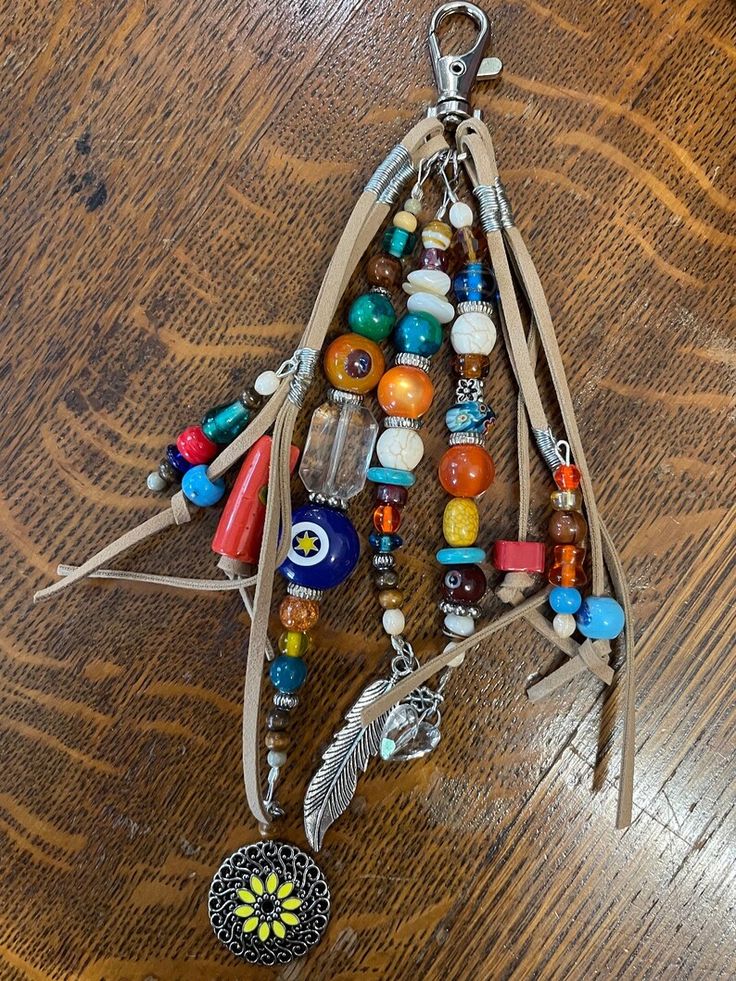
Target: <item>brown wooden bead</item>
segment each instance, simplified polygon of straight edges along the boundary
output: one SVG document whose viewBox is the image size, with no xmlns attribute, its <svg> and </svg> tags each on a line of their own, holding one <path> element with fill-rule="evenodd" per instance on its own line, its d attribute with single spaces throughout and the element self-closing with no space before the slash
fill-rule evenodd
<svg viewBox="0 0 736 981">
<path fill-rule="evenodd" d="M 549 536 L 557 544 L 578 544 L 584 541 L 587 533 L 587 524 L 582 514 L 577 511 L 554 511 L 549 519 L 548 530 Z"/>
<path fill-rule="evenodd" d="M 404 598 L 402 593 L 398 590 L 394 589 L 387 589 L 380 592 L 378 596 L 379 605 L 384 609 L 394 609 L 399 608 L 402 606 Z"/>
<path fill-rule="evenodd" d="M 320 607 L 317 601 L 291 596 L 286 596 L 280 606 L 279 611 L 281 622 L 287 630 L 303 632 L 307 631 L 315 625 L 319 618 Z"/>
<path fill-rule="evenodd" d="M 289 715 L 277 709 L 273 709 L 268 713 L 266 722 L 267 728 L 271 731 L 282 731 L 287 727 L 290 721 Z"/>
<path fill-rule="evenodd" d="M 366 276 L 371 285 L 386 289 L 396 288 L 401 282 L 403 275 L 403 268 L 399 259 L 386 253 L 378 253 L 369 259 L 366 268 Z"/>
<path fill-rule="evenodd" d="M 283 752 L 290 746 L 290 740 L 287 734 L 283 732 L 272 731 L 267 733 L 265 739 L 265 744 L 268 749 Z"/>
</svg>

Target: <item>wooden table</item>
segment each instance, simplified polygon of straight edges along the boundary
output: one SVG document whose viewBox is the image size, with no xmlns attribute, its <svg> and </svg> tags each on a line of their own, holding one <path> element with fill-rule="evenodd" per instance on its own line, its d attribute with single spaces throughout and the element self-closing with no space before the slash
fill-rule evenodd
<svg viewBox="0 0 736 981">
<path fill-rule="evenodd" d="M 200 595 L 95 582 L 33 608 L 30 594 L 52 578 L 57 560 L 77 561 L 156 509 L 144 479 L 176 432 L 292 351 L 349 208 L 376 162 L 434 97 L 424 40 L 431 3 L 266 3 L 49 0 L 48 4 L 7 4 L 3 14 L 2 273 L 5 326 L 3 532 L 4 556 L 0 809 L 3 979 L 222 979 L 272 976 L 237 964 L 212 936 L 205 907 L 210 874 L 225 854 L 257 833 L 245 809 L 240 776 L 240 700 L 246 620 L 232 595 Z M 509 196 L 547 288 L 604 513 L 625 557 L 637 613 L 639 696 L 634 822 L 624 834 L 613 829 L 620 740 L 620 699 L 588 675 L 549 701 L 531 706 L 524 695 L 528 680 L 559 663 L 552 649 L 524 626 L 510 628 L 455 675 L 444 712 L 442 745 L 424 764 L 371 766 L 350 812 L 330 833 L 320 859 L 334 891 L 334 919 L 318 952 L 280 976 L 315 979 L 714 978 L 734 976 L 734 435 L 734 32 L 728 0 L 525 3 L 492 7 L 496 51 L 507 63 L 502 83 L 474 92 L 493 128 Z M 288 835 L 302 844 L 299 802 L 319 752 L 359 688 L 386 663 L 365 557 L 352 581 L 326 601 L 284 788 Z M 411 584 L 407 613 L 421 657 L 437 648 L 435 551 L 444 501 L 431 472 L 444 444 L 439 411 L 427 426 L 427 462 L 406 514 L 404 576 Z M 492 443 L 499 476 L 482 509 L 488 538 L 513 536 L 516 483 L 513 390 L 501 354 L 490 384 L 499 421 Z M 129 556 L 127 567 L 212 576 L 212 515 Z M 544 535 L 546 484 L 539 467 L 532 530 Z M 435 365 L 439 406 L 450 398 L 448 356 Z M 367 495 L 352 506 L 361 534 L 370 522 Z"/>
</svg>

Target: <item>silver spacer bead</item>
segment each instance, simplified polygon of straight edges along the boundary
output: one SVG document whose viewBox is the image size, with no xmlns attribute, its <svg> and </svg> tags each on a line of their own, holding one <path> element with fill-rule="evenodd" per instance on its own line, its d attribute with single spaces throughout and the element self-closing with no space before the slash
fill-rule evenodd
<svg viewBox="0 0 736 981">
<path fill-rule="evenodd" d="M 469 301 L 458 304 L 457 311 L 459 315 L 466 313 L 482 313 L 492 318 L 495 312 L 495 304 L 482 301 Z"/>
<path fill-rule="evenodd" d="M 301 599 L 319 601 L 323 598 L 324 592 L 325 591 L 304 586 L 294 583 L 288 583 L 287 590 L 288 595 Z"/>
<path fill-rule="evenodd" d="M 347 507 L 347 503 L 342 499 L 335 497 L 330 497 L 316 493 L 310 493 L 309 498 L 310 502 L 323 505 L 341 511 L 345 511 Z"/>
<path fill-rule="evenodd" d="M 371 293 L 377 293 L 382 295 L 386 297 L 390 300 L 391 298 L 391 294 L 389 290 L 383 287 L 377 286 L 372 286 L 369 291 Z"/>
<path fill-rule="evenodd" d="M 386 416 L 383 421 L 384 428 L 399 428 L 417 430 L 423 427 L 423 421 L 420 419 L 413 419 L 402 417 Z"/>
<path fill-rule="evenodd" d="M 276 708 L 283 711 L 292 711 L 299 705 L 299 698 L 296 694 L 281 692 L 276 692 L 273 697 L 273 703 Z"/>
<path fill-rule="evenodd" d="M 430 363 L 430 359 L 421 355 L 409 352 L 401 352 L 396 354 L 394 361 L 395 365 L 405 365 L 418 368 L 426 373 L 429 369 Z"/>
<path fill-rule="evenodd" d="M 377 553 L 372 557 L 373 566 L 377 569 L 389 569 L 395 567 L 395 557 L 389 553 Z"/>
<path fill-rule="evenodd" d="M 450 435 L 448 440 L 449 446 L 454 446 L 466 444 L 485 445 L 486 438 L 484 434 L 469 432 L 455 432 Z"/>
<path fill-rule="evenodd" d="M 443 600 L 438 603 L 439 610 L 446 615 L 455 615 L 468 616 L 474 619 L 479 619 L 481 615 L 481 611 L 479 607 L 459 604 L 454 604 L 445 600 Z"/>
<path fill-rule="evenodd" d="M 327 390 L 327 397 L 330 402 L 337 405 L 344 404 L 361 404 L 363 401 L 363 396 L 359 394 L 331 388 Z"/>
</svg>

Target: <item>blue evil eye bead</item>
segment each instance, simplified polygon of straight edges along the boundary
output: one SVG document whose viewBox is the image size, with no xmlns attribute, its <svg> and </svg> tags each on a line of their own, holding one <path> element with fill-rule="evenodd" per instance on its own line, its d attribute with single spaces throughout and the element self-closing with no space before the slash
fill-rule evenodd
<svg viewBox="0 0 736 981">
<path fill-rule="evenodd" d="M 575 614 L 580 608 L 582 601 L 581 593 L 576 588 L 570 587 L 555 587 L 550 591 L 549 598 L 549 603 L 551 607 L 556 613 L 569 614 Z"/>
<path fill-rule="evenodd" d="M 221 478 L 211 481 L 207 474 L 207 465 L 200 464 L 191 467 L 184 475 L 182 479 L 182 490 L 188 500 L 198 506 L 203 507 L 211 506 L 219 502 L 225 492 L 225 481 Z"/>
<path fill-rule="evenodd" d="M 169 463 L 180 476 L 186 473 L 193 466 L 183 456 L 179 451 L 175 444 L 169 444 L 166 448 L 166 458 Z"/>
<path fill-rule="evenodd" d="M 360 550 L 359 538 L 350 520 L 340 511 L 321 505 L 306 505 L 293 512 L 290 548 L 286 557 L 279 570 L 285 579 L 296 584 L 314 589 L 323 590 L 335 587 L 341 583 L 350 575 L 358 561 Z"/>
<path fill-rule="evenodd" d="M 456 404 L 446 411 L 445 421 L 448 429 L 452 432 L 464 432 L 485 433 L 493 426 L 496 420 L 495 414 L 490 406 L 483 402 L 466 402 L 468 403 Z"/>
<path fill-rule="evenodd" d="M 382 250 L 400 259 L 405 256 L 410 254 L 414 250 L 416 243 L 416 236 L 408 231 L 404 229 L 391 225 L 385 231 L 382 242 Z"/>
<path fill-rule="evenodd" d="M 281 655 L 271 663 L 269 671 L 271 682 L 278 691 L 286 693 L 293 693 L 303 685 L 307 675 L 307 667 L 305 661 L 300 657 Z"/>
<path fill-rule="evenodd" d="M 424 313 L 418 314 L 409 313 L 403 316 L 394 330 L 393 341 L 396 350 L 400 352 L 417 354 L 425 357 L 430 357 L 438 351 L 442 343 L 443 335 L 442 328 L 439 321 L 432 314 Z"/>
<path fill-rule="evenodd" d="M 385 484 L 397 486 L 410 487 L 414 485 L 416 478 L 412 472 L 399 469 L 384 467 L 370 467 L 367 472 L 367 479 L 376 484 Z"/>
<path fill-rule="evenodd" d="M 470 564 L 479 564 L 484 562 L 486 558 L 486 554 L 483 549 L 474 547 L 451 547 L 440 549 L 436 554 L 437 562 L 443 565 Z"/>
<path fill-rule="evenodd" d="M 489 267 L 480 262 L 473 262 L 465 265 L 455 276 L 453 280 L 453 287 L 457 302 L 489 302 L 493 300 L 495 292 L 495 279 Z"/>
<path fill-rule="evenodd" d="M 369 543 L 374 551 L 381 553 L 386 553 L 391 552 L 399 548 L 403 545 L 403 538 L 397 534 L 391 533 L 386 533 L 372 532 L 369 536 Z"/>
<path fill-rule="evenodd" d="M 616 600 L 610 597 L 601 597 L 589 596 L 583 601 L 575 618 L 578 629 L 586 638 L 595 639 L 614 639 L 620 634 L 624 627 L 625 617 L 622 607 Z"/>
</svg>

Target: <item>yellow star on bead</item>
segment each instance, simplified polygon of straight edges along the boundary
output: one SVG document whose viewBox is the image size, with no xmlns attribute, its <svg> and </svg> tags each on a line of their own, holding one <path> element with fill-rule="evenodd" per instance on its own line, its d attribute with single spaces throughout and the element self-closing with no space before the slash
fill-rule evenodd
<svg viewBox="0 0 736 981">
<path fill-rule="evenodd" d="M 312 551 L 317 551 L 317 538 L 306 532 L 296 539 L 296 549 L 306 556 L 310 555 Z"/>
</svg>

